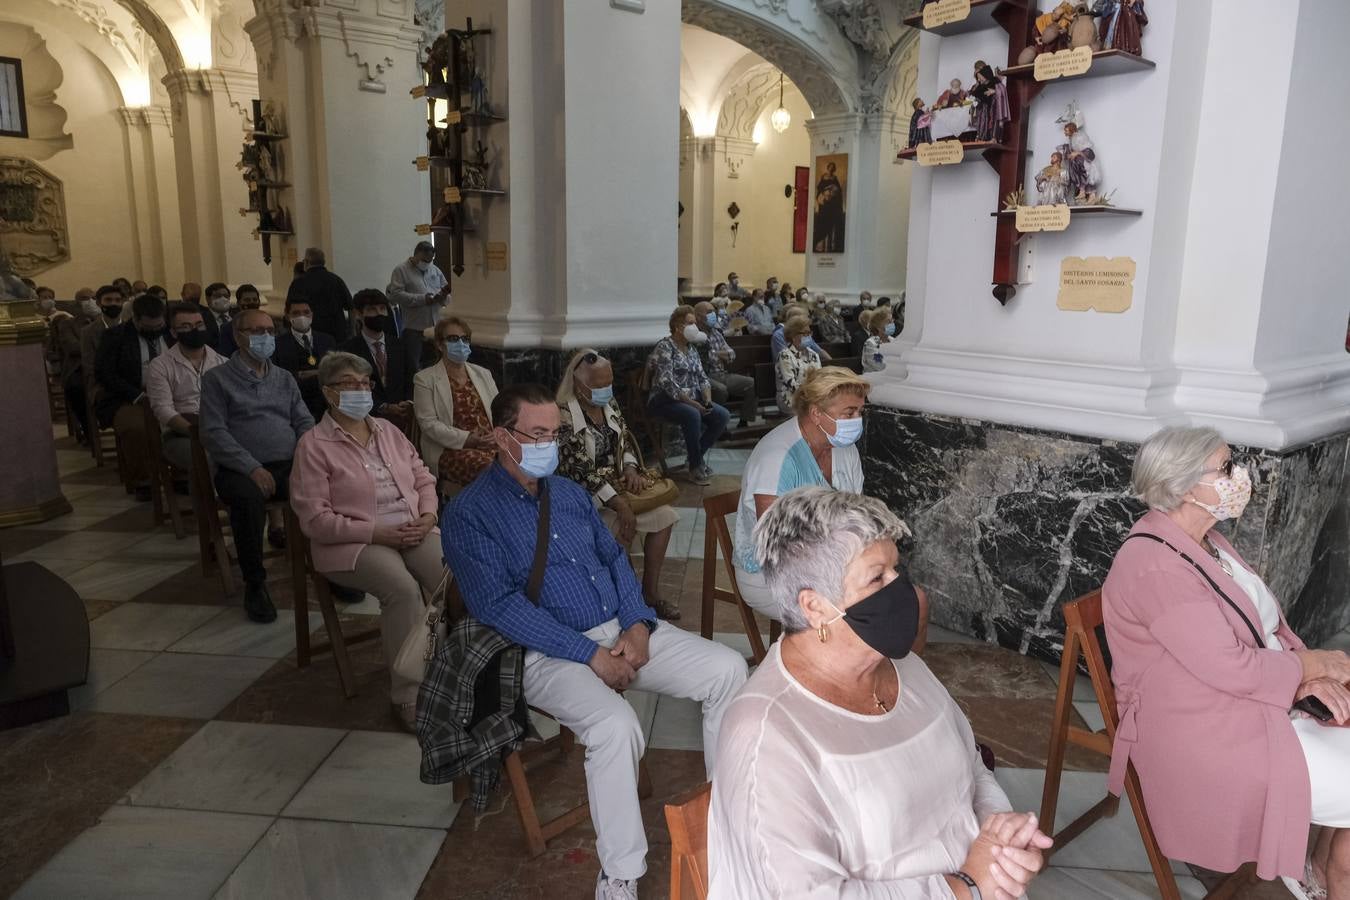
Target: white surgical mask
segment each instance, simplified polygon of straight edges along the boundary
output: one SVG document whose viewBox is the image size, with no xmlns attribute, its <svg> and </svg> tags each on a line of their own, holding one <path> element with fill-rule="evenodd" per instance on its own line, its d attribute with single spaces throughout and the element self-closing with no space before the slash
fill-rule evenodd
<svg viewBox="0 0 1350 900">
<path fill-rule="evenodd" d="M 44 315 L 52 312 L 55 308 L 56 300 L 51 298 L 37 300 L 37 307 Z"/>
<path fill-rule="evenodd" d="M 96 300 L 90 299 L 85 299 L 81 301 L 81 309 L 87 316 L 97 316 L 99 313 L 99 307 Z"/>
<path fill-rule="evenodd" d="M 708 336 L 701 331 L 695 324 L 689 324 L 684 327 L 683 335 L 688 342 L 695 344 L 700 344 L 708 341 Z"/>
<path fill-rule="evenodd" d="M 607 405 L 613 400 L 614 394 L 613 385 L 603 387 L 589 388 L 590 394 L 590 401 L 594 406 L 603 407 Z"/>
<path fill-rule="evenodd" d="M 209 308 L 216 313 L 223 313 L 229 310 L 231 303 L 229 296 L 212 297 L 209 301 Z"/>
<path fill-rule="evenodd" d="M 543 478 L 553 474 L 557 467 L 559 457 L 557 440 L 541 443 L 524 444 L 511 435 L 521 448 L 522 455 L 519 465 L 524 472 L 534 478 Z"/>
<path fill-rule="evenodd" d="M 887 323 L 884 329 L 886 336 L 893 337 L 896 332 L 896 325 L 893 321 Z"/>
<path fill-rule="evenodd" d="M 846 418 L 832 419 L 836 425 L 836 431 L 833 435 L 825 431 L 829 443 L 834 447 L 845 447 L 854 444 L 859 438 L 863 431 L 863 420 L 860 416 L 855 418 Z"/>
<path fill-rule="evenodd" d="M 292 331 L 300 333 L 305 333 L 309 332 L 312 324 L 312 316 L 295 316 L 290 319 Z"/>
<path fill-rule="evenodd" d="M 368 390 L 361 390 L 347 391 L 339 391 L 338 411 L 351 418 L 363 421 L 370 413 L 373 408 L 372 392 Z"/>
<path fill-rule="evenodd" d="M 426 273 L 430 267 L 430 263 L 425 261 L 418 260 L 415 264 L 419 272 Z"/>
</svg>

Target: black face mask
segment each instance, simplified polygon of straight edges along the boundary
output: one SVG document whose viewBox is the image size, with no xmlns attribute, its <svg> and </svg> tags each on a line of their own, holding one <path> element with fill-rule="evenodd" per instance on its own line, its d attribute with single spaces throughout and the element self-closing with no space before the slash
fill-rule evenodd
<svg viewBox="0 0 1350 900">
<path fill-rule="evenodd" d="M 363 321 L 366 329 L 375 332 L 382 332 L 387 330 L 391 323 L 390 315 L 378 314 L 364 317 Z"/>
<path fill-rule="evenodd" d="M 117 305 L 105 305 L 100 307 L 103 315 L 109 319 L 115 319 L 119 317 L 123 307 L 119 304 Z"/>
<path fill-rule="evenodd" d="M 203 329 L 195 329 L 190 331 L 174 333 L 177 342 L 190 349 L 198 349 L 205 346 L 207 339 L 207 332 Z"/>
<path fill-rule="evenodd" d="M 917 592 L 907 576 L 900 574 L 888 584 L 850 607 L 842 615 L 843 619 L 863 642 L 884 656 L 893 659 L 901 659 L 908 655 L 917 637 L 919 618 Z"/>
</svg>

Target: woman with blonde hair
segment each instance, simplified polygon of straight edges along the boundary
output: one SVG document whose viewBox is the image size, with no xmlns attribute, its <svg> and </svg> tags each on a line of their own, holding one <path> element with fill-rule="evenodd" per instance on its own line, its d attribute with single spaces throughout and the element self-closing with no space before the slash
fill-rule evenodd
<svg viewBox="0 0 1350 900">
<path fill-rule="evenodd" d="M 776 362 L 776 397 L 779 410 L 784 415 L 793 415 L 793 397 L 810 371 L 821 367 L 821 357 L 817 352 L 803 344 L 812 331 L 809 317 L 798 315 L 788 319 L 783 328 L 783 334 L 787 344 L 778 354 Z"/>
<path fill-rule="evenodd" d="M 496 445 L 492 438 L 491 402 L 499 391 L 489 370 L 467 361 L 471 351 L 471 329 L 461 318 L 450 316 L 439 319 L 433 330 L 435 348 L 440 358 L 438 362 L 418 372 L 414 379 L 414 409 L 421 432 L 420 451 L 427 466 L 438 475 L 438 480 L 456 486 L 466 485 L 491 464 L 496 455 Z"/>
<path fill-rule="evenodd" d="M 886 365 L 881 345 L 890 342 L 895 330 L 890 307 L 886 306 L 865 312 L 859 320 L 868 336 L 862 347 L 861 356 L 864 372 L 883 371 Z"/>
<path fill-rule="evenodd" d="M 629 547 L 637 534 L 643 535 L 643 596 L 662 619 L 675 620 L 681 616 L 678 604 L 659 597 L 659 579 L 674 525 L 679 521 L 679 514 L 668 504 L 634 513 L 625 494 L 638 494 L 650 485 L 639 465 L 639 457 L 632 434 L 628 430 L 613 391 L 614 374 L 611 362 L 590 347 L 575 351 L 564 372 L 556 394 L 561 413 L 558 437 L 560 460 L 557 472 L 586 488 L 603 522 L 622 546 Z"/>
</svg>

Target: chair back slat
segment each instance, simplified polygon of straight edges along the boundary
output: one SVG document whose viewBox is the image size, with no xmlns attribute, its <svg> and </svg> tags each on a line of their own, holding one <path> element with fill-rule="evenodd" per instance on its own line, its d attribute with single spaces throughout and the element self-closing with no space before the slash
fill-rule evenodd
<svg viewBox="0 0 1350 900">
<path fill-rule="evenodd" d="M 1105 652 L 1099 636 L 1104 625 L 1104 616 L 1101 590 L 1097 589 L 1064 605 L 1063 610 L 1067 631 L 1078 634 L 1078 646 L 1089 673 L 1092 686 L 1104 719 L 1108 738 L 1113 740 L 1119 720 L 1118 712 Z"/>
<path fill-rule="evenodd" d="M 672 874 L 670 900 L 705 900 L 708 894 L 707 824 L 711 794 L 711 783 L 706 783 L 665 805 L 665 813 L 672 843 Z"/>
</svg>

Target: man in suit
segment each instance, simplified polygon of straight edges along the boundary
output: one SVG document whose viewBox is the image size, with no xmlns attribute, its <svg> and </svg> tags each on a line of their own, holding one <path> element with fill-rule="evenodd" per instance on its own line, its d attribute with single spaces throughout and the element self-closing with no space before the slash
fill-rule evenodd
<svg viewBox="0 0 1350 900">
<path fill-rule="evenodd" d="M 100 286 L 95 295 L 100 314 L 84 328 L 80 331 L 80 357 L 81 361 L 79 378 L 86 389 L 86 398 L 89 391 L 93 391 L 95 403 L 98 398 L 98 390 L 95 375 L 97 351 L 103 337 L 108 330 L 118 325 L 125 301 L 124 294 L 112 284 Z M 98 424 L 91 422 L 88 427 L 95 430 Z"/>
<path fill-rule="evenodd" d="M 292 374 L 299 384 L 302 397 L 315 420 L 320 420 L 328 407 L 317 378 L 318 364 L 326 354 L 336 349 L 336 342 L 330 335 L 314 331 L 312 310 L 307 301 L 287 299 L 285 306 L 285 316 L 290 329 L 277 337 L 273 363 Z"/>
<path fill-rule="evenodd" d="M 208 285 L 205 292 L 206 304 L 202 309 L 203 321 L 207 331 L 207 345 L 225 357 L 234 351 L 232 346 L 228 353 L 224 347 L 225 336 L 232 332 L 230 325 L 232 318 L 230 313 L 231 295 L 228 286 L 223 283 L 217 282 Z M 191 300 L 187 298 L 188 288 L 197 288 L 196 284 L 184 285 L 185 302 L 198 304 L 202 296 L 199 287 Z"/>
<path fill-rule="evenodd" d="M 287 301 L 303 299 L 308 302 L 312 310 L 314 330 L 331 335 L 340 345 L 352 333 L 347 321 L 353 306 L 353 299 L 344 281 L 337 275 L 326 269 L 324 252 L 317 248 L 308 248 L 304 255 L 305 273 L 294 280 L 288 288 Z"/>
<path fill-rule="evenodd" d="M 145 430 L 145 413 L 135 404 L 144 393 L 144 372 L 149 363 L 169 348 L 165 338 L 165 304 L 157 297 L 143 293 L 132 302 L 132 319 L 109 330 L 99 343 L 96 355 L 95 376 L 99 389 L 95 410 L 100 427 L 112 426 L 122 447 L 122 455 L 128 478 L 140 499 L 150 500 L 147 438 Z"/>
<path fill-rule="evenodd" d="M 353 299 L 356 318 L 360 326 L 358 333 L 340 345 L 340 349 L 359 356 L 372 365 L 372 394 L 375 415 L 385 418 L 402 427 L 410 417 L 413 382 L 420 357 L 421 333 L 409 333 L 416 345 L 394 334 L 388 301 L 384 293 L 376 289 L 363 289 Z"/>
</svg>

